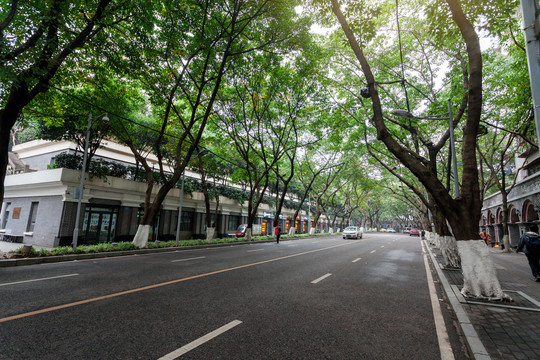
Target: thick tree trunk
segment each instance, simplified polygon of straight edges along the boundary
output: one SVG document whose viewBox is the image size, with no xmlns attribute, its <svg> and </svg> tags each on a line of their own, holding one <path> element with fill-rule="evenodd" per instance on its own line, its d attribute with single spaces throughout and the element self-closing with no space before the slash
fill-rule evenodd
<svg viewBox="0 0 540 360">
<path fill-rule="evenodd" d="M 4 193 L 5 190 L 4 185 L 5 178 L 7 173 L 9 145 L 10 131 L 9 124 L 5 128 L 1 122 L 0 131 L 0 205 L 3 203 Z"/>
<path fill-rule="evenodd" d="M 132 242 L 139 248 L 143 248 L 147 246 L 149 230 L 155 217 L 159 211 L 164 200 L 167 194 L 176 182 L 179 179 L 174 177 L 162 186 L 151 203 L 149 198 L 151 191 L 147 191 L 145 203 L 145 208 L 142 219 L 134 238 Z"/>
<path fill-rule="evenodd" d="M 461 261 L 458 250 L 456 241 L 454 237 L 450 236 L 441 236 L 439 239 L 439 245 L 445 264 L 443 265 L 447 268 L 460 269 L 461 267 Z"/>
<path fill-rule="evenodd" d="M 207 227 L 206 232 L 206 242 L 208 242 L 208 243 L 212 241 L 215 235 L 215 228 L 213 227 Z"/>
<path fill-rule="evenodd" d="M 483 240 L 472 240 L 468 241 L 458 241 L 457 244 L 460 255 L 464 278 L 464 285 L 461 292 L 464 296 L 482 299 L 495 300 L 500 300 L 508 298 L 503 292 L 497 277 L 495 268 L 489 253 L 489 249 Z"/>
<path fill-rule="evenodd" d="M 132 242 L 135 245 L 139 248 L 144 248 L 147 246 L 150 227 L 150 225 L 143 225 L 141 223 L 138 227 L 137 231 Z"/>
<path fill-rule="evenodd" d="M 8 98 L 6 105 L 3 109 L 0 109 L 0 205 L 3 203 L 5 187 L 4 186 L 5 176 L 7 175 L 8 157 L 11 130 L 25 106 L 30 102 L 28 90 L 26 83 L 22 82 L 18 85 L 13 85 L 10 96 Z"/>
</svg>

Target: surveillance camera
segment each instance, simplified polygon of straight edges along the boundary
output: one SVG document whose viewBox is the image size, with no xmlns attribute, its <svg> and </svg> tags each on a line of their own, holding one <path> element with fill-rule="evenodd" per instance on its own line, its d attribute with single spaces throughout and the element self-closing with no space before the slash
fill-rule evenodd
<svg viewBox="0 0 540 360">
<path fill-rule="evenodd" d="M 105 114 L 102 119 L 103 123 L 108 124 L 109 120 L 110 120 L 108 116 L 106 115 L 108 114 Z"/>
</svg>

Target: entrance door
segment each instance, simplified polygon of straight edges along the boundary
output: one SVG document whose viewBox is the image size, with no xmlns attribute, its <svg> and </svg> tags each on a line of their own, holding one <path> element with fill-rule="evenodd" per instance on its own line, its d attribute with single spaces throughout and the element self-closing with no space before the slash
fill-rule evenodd
<svg viewBox="0 0 540 360">
<path fill-rule="evenodd" d="M 89 245 L 98 243 L 99 235 L 100 221 L 101 213 L 97 213 L 93 212 L 95 213 L 90 213 L 90 220 L 88 224 L 87 219 L 87 217 L 85 217 L 85 222 L 84 224 L 86 228 L 86 239 L 85 244 Z"/>
<path fill-rule="evenodd" d="M 85 211 L 84 224 L 84 229 L 86 237 L 82 243 L 89 245 L 106 242 L 110 242 L 114 240 L 117 215 L 117 208 L 90 207 Z"/>
</svg>

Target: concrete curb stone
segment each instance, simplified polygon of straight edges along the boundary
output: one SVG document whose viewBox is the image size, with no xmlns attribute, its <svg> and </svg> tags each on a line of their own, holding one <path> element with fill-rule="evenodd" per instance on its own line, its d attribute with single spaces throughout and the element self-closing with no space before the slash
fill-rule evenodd
<svg viewBox="0 0 540 360">
<path fill-rule="evenodd" d="M 245 241 L 241 242 L 237 242 L 216 244 L 210 244 L 189 246 L 169 247 L 165 248 L 145 249 L 120 251 L 80 254 L 74 254 L 55 256 L 39 257 L 12 259 L 0 259 L 0 268 L 7 267 L 33 265 L 47 263 L 51 263 L 99 258 L 113 257 L 135 255 L 142 254 L 179 251 L 216 247 L 222 247 L 244 245 L 251 244 L 276 242 L 274 240 L 259 240 L 249 242 Z M 299 240 L 297 239 L 291 239 L 282 239 L 285 240 Z"/>
</svg>

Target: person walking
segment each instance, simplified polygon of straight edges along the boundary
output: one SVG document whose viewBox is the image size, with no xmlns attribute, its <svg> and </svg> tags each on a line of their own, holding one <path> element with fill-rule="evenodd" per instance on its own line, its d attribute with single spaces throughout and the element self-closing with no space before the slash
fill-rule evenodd
<svg viewBox="0 0 540 360">
<path fill-rule="evenodd" d="M 538 233 L 538 225 L 534 224 L 528 227 L 529 231 L 523 234 L 520 239 L 516 252 L 520 252 L 523 251 L 526 256 L 534 278 L 536 282 L 540 282 L 540 236 Z"/>
<path fill-rule="evenodd" d="M 278 225 L 275 230 L 276 240 L 279 245 L 280 236 L 281 232 L 281 228 L 280 225 Z"/>
</svg>

